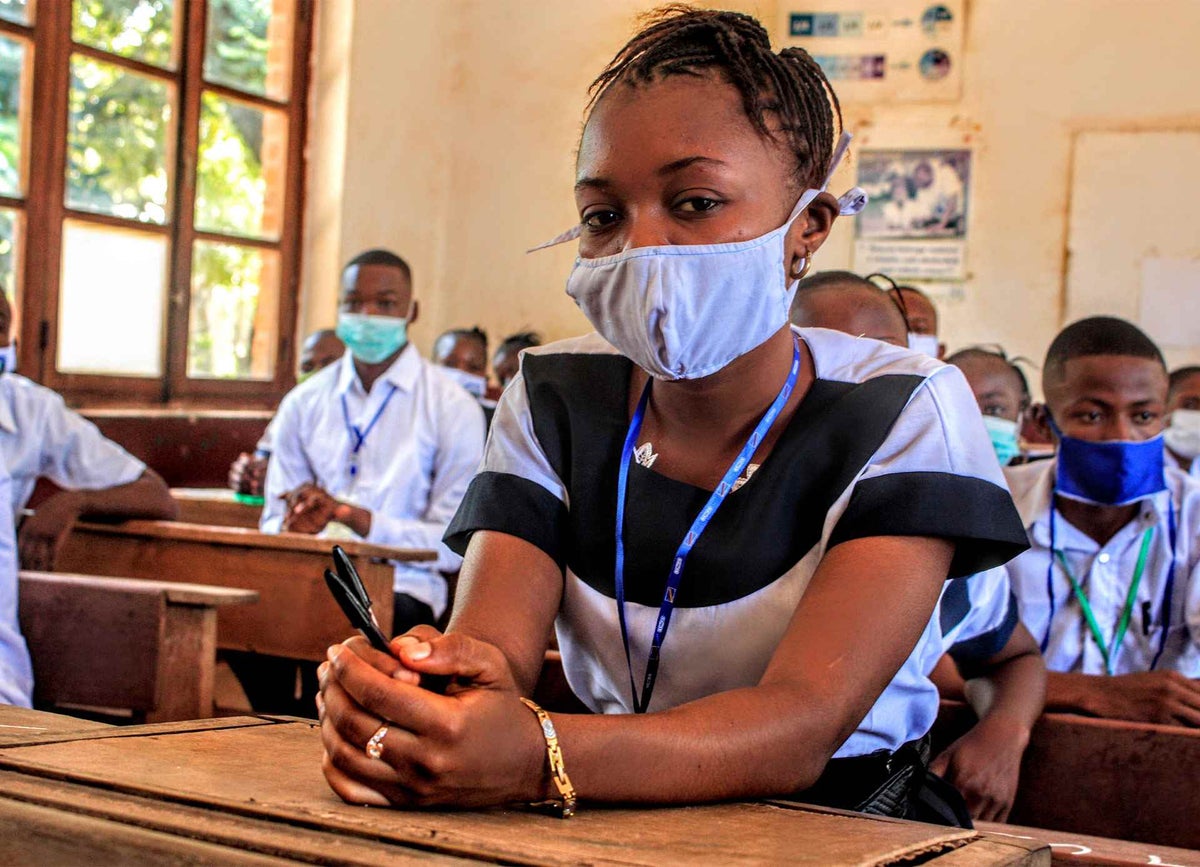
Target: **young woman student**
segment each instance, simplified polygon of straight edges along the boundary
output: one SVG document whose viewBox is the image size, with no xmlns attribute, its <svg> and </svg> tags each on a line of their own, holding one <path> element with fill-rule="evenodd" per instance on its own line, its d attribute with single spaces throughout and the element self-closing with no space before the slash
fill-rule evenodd
<svg viewBox="0 0 1200 867">
<path fill-rule="evenodd" d="M 446 538 L 466 553 L 455 613 L 445 636 L 426 628 L 395 639 L 397 661 L 356 639 L 331 649 L 320 701 L 327 780 L 344 800 L 370 804 L 471 806 L 548 800 L 564 815 L 583 801 L 679 803 L 778 795 L 896 816 L 918 816 L 943 793 L 925 775 L 921 743 L 936 713 L 937 696 L 913 656 L 945 582 L 1001 564 L 1025 547 L 1025 538 L 970 392 L 958 370 L 905 350 L 830 332 L 797 333 L 787 324 L 791 294 L 844 206 L 824 189 L 840 155 L 837 102 L 813 58 L 796 48 L 773 54 L 764 28 L 745 15 L 672 6 L 657 13 L 597 78 L 577 161 L 578 228 L 579 256 L 566 287 L 599 333 L 530 350 L 501 401 L 483 463 Z M 595 714 L 548 716 L 527 704 L 554 628 L 570 685 Z M 418 686 L 419 677 L 453 677 L 445 695 Z M 943 803 L 930 808 L 948 821 L 970 821 Z"/>
</svg>

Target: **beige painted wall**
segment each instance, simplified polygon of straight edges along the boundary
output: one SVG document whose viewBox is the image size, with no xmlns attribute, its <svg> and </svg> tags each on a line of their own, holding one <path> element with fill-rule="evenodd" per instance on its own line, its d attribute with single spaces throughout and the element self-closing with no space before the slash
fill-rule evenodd
<svg viewBox="0 0 1200 867">
<path fill-rule="evenodd" d="M 582 331 L 587 324 L 562 291 L 574 252 L 567 247 L 528 256 L 522 251 L 572 224 L 572 163 L 587 83 L 632 30 L 635 13 L 654 4 L 637 0 L 324 0 L 318 43 L 319 84 L 313 125 L 303 328 L 332 322 L 338 263 L 361 247 L 384 243 L 412 260 L 424 312 L 414 338 L 425 349 L 442 328 L 479 323 L 496 336 L 524 327 L 536 327 L 553 339 Z M 969 146 L 975 151 L 968 251 L 970 278 L 958 295 L 941 301 L 945 337 L 952 346 L 991 341 L 1038 358 L 1061 323 L 1072 138 L 1082 129 L 1200 129 L 1200 64 L 1192 44 L 1200 26 L 1200 3 L 1190 0 L 969 0 L 963 99 L 951 105 L 846 106 L 847 126 L 859 133 L 858 146 Z M 842 225 L 816 260 L 819 268 L 850 266 L 851 230 Z M 778 2 L 738 3 L 773 26 Z M 1142 202 L 1112 202 L 1113 210 L 1153 207 Z M 847 185 L 853 171 L 844 171 L 837 192 Z M 338 121 L 345 161 L 339 166 Z"/>
</svg>

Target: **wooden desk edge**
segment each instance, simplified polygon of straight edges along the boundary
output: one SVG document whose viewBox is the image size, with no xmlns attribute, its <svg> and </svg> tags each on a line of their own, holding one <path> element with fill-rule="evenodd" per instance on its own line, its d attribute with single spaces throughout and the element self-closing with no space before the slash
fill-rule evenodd
<svg viewBox="0 0 1200 867">
<path fill-rule="evenodd" d="M 145 593 L 165 592 L 169 604 L 188 606 L 207 607 L 251 604 L 258 601 L 259 593 L 255 590 L 153 580 L 89 575 L 73 573 L 51 573 L 28 570 L 20 570 L 19 579 L 49 584 L 76 584 L 82 586 L 97 586 Z"/>
<path fill-rule="evenodd" d="M 78 522 L 76 526 L 79 530 L 105 535 L 159 539 L 170 541 L 193 541 L 271 550 L 283 550 L 327 554 L 334 544 L 341 545 L 349 555 L 403 562 L 429 562 L 437 559 L 437 552 L 427 549 L 408 549 L 396 548 L 355 540 L 341 540 L 291 533 L 270 534 L 246 528 L 193 524 L 179 522 L 131 520 L 116 524 L 89 522 Z"/>
</svg>

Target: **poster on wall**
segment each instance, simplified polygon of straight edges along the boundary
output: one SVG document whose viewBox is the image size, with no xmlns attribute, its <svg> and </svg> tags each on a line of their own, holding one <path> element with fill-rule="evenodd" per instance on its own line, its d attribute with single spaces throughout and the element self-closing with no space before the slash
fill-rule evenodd
<svg viewBox="0 0 1200 867">
<path fill-rule="evenodd" d="M 858 273 L 883 272 L 897 279 L 945 281 L 960 281 L 966 278 L 966 247 L 971 157 L 970 150 L 868 150 L 857 152 L 858 185 L 869 194 L 869 203 L 856 220 L 855 269 Z"/>
<path fill-rule="evenodd" d="M 964 4 L 963 0 L 796 0 L 782 5 L 776 43 L 805 48 L 821 66 L 843 102 L 910 101 L 955 101 L 961 97 L 961 78 Z"/>
</svg>

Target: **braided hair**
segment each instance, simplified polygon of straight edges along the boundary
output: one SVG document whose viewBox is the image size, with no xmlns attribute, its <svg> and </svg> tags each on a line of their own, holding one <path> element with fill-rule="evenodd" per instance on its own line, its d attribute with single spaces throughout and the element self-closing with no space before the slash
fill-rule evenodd
<svg viewBox="0 0 1200 867">
<path fill-rule="evenodd" d="M 702 76 L 715 69 L 739 92 L 745 114 L 758 133 L 768 139 L 782 133 L 796 160 L 798 183 L 808 187 L 819 187 L 825 177 L 842 121 L 840 104 L 822 69 L 807 52 L 799 48 L 786 48 L 778 53 L 772 52 L 767 31 L 755 18 L 741 13 L 699 9 L 679 3 L 660 7 L 643 17 L 643 28 L 616 55 L 591 85 L 589 111 L 618 81 L 635 87 L 676 75 Z M 768 114 L 778 120 L 778 129 L 768 127 Z"/>
</svg>

